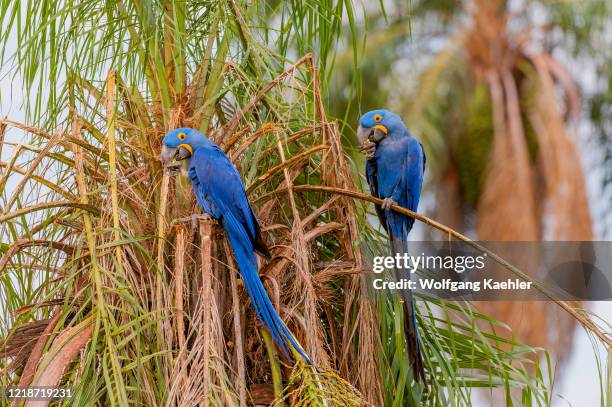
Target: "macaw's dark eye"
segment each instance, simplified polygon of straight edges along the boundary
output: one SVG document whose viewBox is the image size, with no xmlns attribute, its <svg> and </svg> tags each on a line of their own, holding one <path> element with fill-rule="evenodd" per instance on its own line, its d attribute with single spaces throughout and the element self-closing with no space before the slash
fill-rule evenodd
<svg viewBox="0 0 612 407">
<path fill-rule="evenodd" d="M 182 141 L 185 140 L 186 136 L 186 134 L 182 132 L 178 134 L 179 141 L 180 140 Z"/>
<path fill-rule="evenodd" d="M 374 119 L 376 122 L 380 122 L 382 120 L 382 116 L 380 114 L 376 114 L 374 117 Z"/>
</svg>

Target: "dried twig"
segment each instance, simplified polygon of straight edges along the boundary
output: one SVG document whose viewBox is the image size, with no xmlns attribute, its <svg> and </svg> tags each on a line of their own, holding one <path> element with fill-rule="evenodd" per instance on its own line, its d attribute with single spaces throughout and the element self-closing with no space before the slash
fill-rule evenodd
<svg viewBox="0 0 612 407">
<path fill-rule="evenodd" d="M 391 209 L 411 217 L 444 232 L 453 237 L 466 243 L 480 251 L 486 254 L 496 262 L 522 279 L 529 282 L 551 300 L 555 302 L 588 329 L 596 336 L 608 347 L 612 347 L 612 340 L 607 333 L 602 332 L 591 319 L 584 315 L 579 307 L 575 307 L 568 301 L 558 300 L 551 294 L 549 289 L 539 282 L 530 278 L 530 277 L 519 269 L 490 250 L 474 241 L 462 234 L 436 221 L 405 208 L 397 205 L 392 205 Z M 375 197 L 354 191 L 340 188 L 322 186 L 304 185 L 293 186 L 293 191 L 305 190 L 325 192 L 343 195 L 381 205 L 383 201 Z M 274 191 L 277 193 L 286 192 L 287 188 Z"/>
</svg>

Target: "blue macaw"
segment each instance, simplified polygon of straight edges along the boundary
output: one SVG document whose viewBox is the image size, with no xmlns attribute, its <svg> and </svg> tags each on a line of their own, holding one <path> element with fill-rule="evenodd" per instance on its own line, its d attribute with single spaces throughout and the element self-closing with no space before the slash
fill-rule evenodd
<svg viewBox="0 0 612 407">
<path fill-rule="evenodd" d="M 238 171 L 218 146 L 198 131 L 188 128 L 179 128 L 169 132 L 163 139 L 161 158 L 167 168 L 181 166 L 176 162 L 185 161 L 196 199 L 204 213 L 219 221 L 226 233 L 229 240 L 244 283 L 259 320 L 267 327 L 273 339 L 287 357 L 291 358 L 289 350 L 291 345 L 309 364 L 313 364 L 281 319 L 271 302 L 258 275 L 258 265 L 255 252 L 269 259 L 269 251 L 261 235 L 260 227 L 247 198 L 246 192 Z"/>
<path fill-rule="evenodd" d="M 394 255 L 408 252 L 408 235 L 414 225 L 414 218 L 391 210 L 390 206 L 394 204 L 415 211 L 417 210 L 423 181 L 426 159 L 422 145 L 409 132 L 399 116 L 387 110 L 375 110 L 366 113 L 360 118 L 357 136 L 368 155 L 366 162 L 366 176 L 372 195 L 383 200 L 383 204 L 375 206 L 379 220 L 388 234 Z M 412 292 L 402 292 L 405 314 L 405 333 L 410 363 L 417 379 L 425 381 L 425 377 Z M 396 270 L 397 278 L 405 278 L 405 270 Z"/>
</svg>

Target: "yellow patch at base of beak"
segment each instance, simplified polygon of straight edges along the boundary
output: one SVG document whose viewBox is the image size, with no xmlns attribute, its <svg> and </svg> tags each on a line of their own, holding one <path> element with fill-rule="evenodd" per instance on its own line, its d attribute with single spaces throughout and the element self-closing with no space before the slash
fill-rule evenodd
<svg viewBox="0 0 612 407">
<path fill-rule="evenodd" d="M 180 148 L 182 147 L 186 149 L 191 153 L 189 154 L 193 155 L 193 148 L 188 144 L 181 144 L 177 147 Z"/>
<path fill-rule="evenodd" d="M 384 126 L 379 124 L 377 125 L 372 126 L 372 129 L 377 129 L 381 131 L 386 135 L 388 133 L 388 129 Z"/>
</svg>

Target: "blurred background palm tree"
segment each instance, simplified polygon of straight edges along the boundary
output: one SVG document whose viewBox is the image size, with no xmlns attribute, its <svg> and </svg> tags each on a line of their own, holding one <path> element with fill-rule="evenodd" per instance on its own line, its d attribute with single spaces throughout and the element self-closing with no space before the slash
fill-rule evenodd
<svg viewBox="0 0 612 407">
<path fill-rule="evenodd" d="M 589 240 L 594 238 L 590 207 L 595 208 L 601 238 L 608 233 L 610 200 L 601 197 L 610 197 L 610 117 L 604 113 L 610 108 L 610 34 L 606 24 L 611 14 L 611 5 L 604 1 L 573 2 L 478 0 L 471 2 L 441 0 L 437 1 L 387 2 L 385 10 L 370 3 L 367 25 L 368 40 L 363 49 L 361 70 L 353 73 L 338 68 L 329 101 L 333 112 L 347 118 L 347 124 L 354 125 L 360 112 L 384 106 L 401 113 L 410 130 L 425 143 L 428 160 L 428 195 L 423 206 L 438 220 L 477 239 L 490 241 Z M 571 330 L 573 321 L 544 303 L 479 303 L 480 308 L 509 324 L 519 338 L 532 345 L 555 349 L 559 355 L 566 353 L 572 336 L 559 336 L 556 332 Z M 594 186 L 596 203 L 590 205 L 587 195 L 587 183 L 580 158 L 585 149 L 606 151 L 603 156 L 595 155 L 597 170 L 591 160 L 587 161 L 590 170 L 599 173 L 600 184 Z M 597 85 L 583 91 L 568 69 L 579 57 L 591 61 Z M 361 99 L 353 100 L 343 87 L 356 77 L 361 86 Z M 578 132 L 586 121 L 593 128 L 586 140 Z M 345 133 L 350 141 L 351 130 L 347 127 Z M 537 259 L 525 259 L 525 266 Z"/>
</svg>

